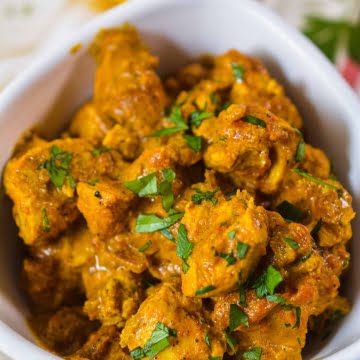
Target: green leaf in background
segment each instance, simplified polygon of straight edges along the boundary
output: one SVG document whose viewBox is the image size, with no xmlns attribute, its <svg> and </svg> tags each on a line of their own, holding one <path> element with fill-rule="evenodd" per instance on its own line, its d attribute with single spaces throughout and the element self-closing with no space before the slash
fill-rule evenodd
<svg viewBox="0 0 360 360">
<path fill-rule="evenodd" d="M 351 27 L 350 30 L 349 38 L 348 43 L 348 50 L 351 58 L 358 62 L 360 65 L 360 23 L 356 25 Z"/>
</svg>

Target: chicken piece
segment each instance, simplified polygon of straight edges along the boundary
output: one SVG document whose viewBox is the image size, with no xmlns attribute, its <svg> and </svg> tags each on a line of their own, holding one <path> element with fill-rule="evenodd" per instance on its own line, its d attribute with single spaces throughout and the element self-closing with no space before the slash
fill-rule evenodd
<svg viewBox="0 0 360 360">
<path fill-rule="evenodd" d="M 56 237 L 78 218 L 79 212 L 76 206 L 75 189 L 77 182 L 91 180 L 109 175 L 118 177 L 119 169 L 123 167 L 123 161 L 116 152 L 108 152 L 96 157 L 92 152 L 92 146 L 87 141 L 80 139 L 65 139 L 43 144 L 32 148 L 22 155 L 9 161 L 5 169 L 4 182 L 7 193 L 14 203 L 13 212 L 15 220 L 20 230 L 19 234 L 27 245 L 40 244 Z"/>
<path fill-rule="evenodd" d="M 271 77 L 263 64 L 258 60 L 247 56 L 235 50 L 231 50 L 223 55 L 216 57 L 211 75 L 212 80 L 221 84 L 225 88 L 231 89 L 229 102 L 236 104 L 243 104 L 248 105 L 255 104 L 265 108 L 290 124 L 290 125 L 300 129 L 302 126 L 302 120 L 300 115 L 295 106 L 285 94 L 283 88 L 275 79 Z"/>
<path fill-rule="evenodd" d="M 119 338 L 120 333 L 116 326 L 103 326 L 98 330 L 90 335 L 86 343 L 73 355 L 66 358 L 69 360 L 131 360 L 132 358 L 120 347 Z"/>
<path fill-rule="evenodd" d="M 314 236 L 321 247 L 331 247 L 337 244 L 346 243 L 352 236 L 351 220 L 354 218 L 355 214 L 352 208 L 352 199 L 350 195 L 339 182 L 329 179 L 317 179 L 323 182 L 319 183 L 314 180 L 291 171 L 288 175 L 279 195 L 273 199 L 273 209 L 285 201 L 290 203 L 303 212 L 303 218 L 301 221 L 306 224 L 309 230 L 313 231 L 317 224 L 319 229 Z"/>
<path fill-rule="evenodd" d="M 87 222 L 88 226 L 92 233 L 102 238 L 108 238 L 124 230 L 126 226 L 126 219 L 130 205 L 134 198 L 134 194 L 120 183 L 113 181 L 103 181 L 92 185 L 85 183 L 79 183 L 77 186 L 78 199 L 77 204 L 78 208 L 85 218 Z"/>
<path fill-rule="evenodd" d="M 171 95 L 171 98 L 175 100 L 175 99 L 179 94 L 182 91 L 190 90 L 199 83 L 199 82 L 207 77 L 209 72 L 209 68 L 204 64 L 195 62 L 197 63 L 191 63 L 182 68 L 176 73 L 168 77 L 164 81 L 164 85 L 167 93 Z"/>
<path fill-rule="evenodd" d="M 268 218 L 264 208 L 255 206 L 254 201 L 247 193 L 238 191 L 236 195 L 228 201 L 221 195 L 216 196 L 216 203 L 209 201 L 204 201 L 200 204 L 189 202 L 185 209 L 185 214 L 182 221 L 187 231 L 188 240 L 194 245 L 187 262 L 189 268 L 186 273 L 182 272 L 182 290 L 185 296 L 194 296 L 202 289 L 211 286 L 212 291 L 202 292 L 202 297 L 210 297 L 222 295 L 234 289 L 238 283 L 238 274 L 241 273 L 240 281 L 245 282 L 265 253 L 268 240 Z"/>
<path fill-rule="evenodd" d="M 261 348 L 261 360 L 302 360 L 301 351 L 305 344 L 305 338 L 307 330 L 308 315 L 303 310 L 298 318 L 294 309 L 289 310 L 278 307 L 267 317 L 258 324 L 251 326 L 245 330 L 238 332 L 238 341 L 239 347 L 237 353 L 236 359 L 243 359 L 243 354 L 256 348 Z"/>
<path fill-rule="evenodd" d="M 113 126 L 114 121 L 111 120 L 105 116 L 101 116 L 95 106 L 92 102 L 88 102 L 80 108 L 71 123 L 69 129 L 69 134 L 72 136 L 79 137 L 87 140 L 93 144 L 99 146 L 107 133 Z"/>
<path fill-rule="evenodd" d="M 124 127 L 117 124 L 108 132 L 103 140 L 103 145 L 108 148 L 117 150 L 123 157 L 124 159 L 129 160 L 134 160 L 138 156 L 141 149 L 137 140 L 136 134 L 131 128 Z"/>
<path fill-rule="evenodd" d="M 37 318 L 31 320 L 31 324 L 36 330 L 39 335 L 41 342 L 47 347 L 51 349 L 60 355 L 64 356 L 72 354 L 80 348 L 85 342 L 90 333 L 97 329 L 99 326 L 98 322 L 93 322 L 88 319 L 86 315 L 82 312 L 81 307 L 63 307 L 51 315 L 43 315 Z"/>
<path fill-rule="evenodd" d="M 232 105 L 226 110 L 221 112 L 218 118 L 210 118 L 203 121 L 196 133 L 204 138 L 208 145 L 204 154 L 204 161 L 206 166 L 229 176 L 238 187 L 244 187 L 250 190 L 257 189 L 268 194 L 276 192 L 282 184 L 285 174 L 295 163 L 295 156 L 300 136 L 289 124 L 262 108 L 254 106 L 248 107 L 241 105 Z"/>
<path fill-rule="evenodd" d="M 176 336 L 168 336 L 169 346 L 164 349 L 156 355 L 156 359 L 160 360 L 164 359 L 168 360 L 191 359 L 207 360 L 211 356 L 223 356 L 225 349 L 225 345 L 221 335 L 217 333 L 203 317 L 201 299 L 196 299 L 188 298 L 182 295 L 175 284 L 165 283 L 152 290 L 148 298 L 142 303 L 137 313 L 128 320 L 121 335 L 121 347 L 128 347 L 131 352 L 138 347 L 144 348 L 158 324 L 161 323 L 172 330 L 176 331 Z M 204 338 L 207 332 L 211 340 L 211 351 L 205 342 Z"/>
<path fill-rule="evenodd" d="M 143 298 L 143 290 L 141 286 L 141 278 L 127 270 L 118 270 L 110 271 L 104 267 L 99 263 L 95 269 L 91 269 L 83 272 L 83 278 L 87 299 L 85 303 L 84 310 L 91 320 L 97 319 L 101 321 L 103 325 L 115 325 L 119 327 L 123 327 L 125 322 L 131 315 L 135 314 Z"/>
<path fill-rule="evenodd" d="M 314 147 L 308 144 L 305 144 L 304 159 L 300 162 L 299 167 L 300 167 L 307 172 L 312 174 L 317 177 L 325 179 L 329 178 L 331 174 L 331 164 L 328 158 L 324 152 L 320 149 Z"/>
<path fill-rule="evenodd" d="M 26 292 L 32 309 L 35 313 L 56 310 L 60 305 L 78 303 L 83 292 L 80 272 L 82 267 L 89 263 L 93 256 L 92 236 L 88 230 L 84 227 L 80 227 L 75 230 L 69 232 L 56 241 L 49 245 L 38 247 L 33 247 L 30 249 L 31 255 L 23 261 L 22 285 Z"/>
<path fill-rule="evenodd" d="M 152 133 L 157 125 L 166 104 L 166 96 L 159 78 L 155 72 L 159 60 L 150 54 L 141 42 L 135 29 L 127 25 L 119 29 L 102 30 L 95 40 L 92 50 L 96 57 L 97 65 L 94 93 L 94 103 L 101 114 L 115 120 L 121 126 L 132 130 L 137 134 L 139 143 L 141 138 Z"/>
</svg>

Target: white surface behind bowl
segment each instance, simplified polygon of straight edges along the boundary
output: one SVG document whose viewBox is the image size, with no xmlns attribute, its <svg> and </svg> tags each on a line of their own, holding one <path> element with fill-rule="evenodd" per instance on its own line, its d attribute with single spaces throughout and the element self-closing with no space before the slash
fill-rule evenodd
<svg viewBox="0 0 360 360">
<path fill-rule="evenodd" d="M 145 40 L 161 60 L 160 72 L 164 73 L 178 68 L 188 59 L 203 53 L 221 53 L 232 47 L 261 58 L 268 66 L 274 75 L 282 82 L 302 113 L 309 140 L 314 144 L 325 149 L 334 163 L 342 181 L 348 186 L 354 198 L 355 209 L 359 209 L 360 191 L 360 106 L 355 96 L 323 56 L 305 39 L 276 16 L 254 2 L 246 0 L 134 0 L 101 16 L 81 30 L 74 38 L 56 46 L 49 54 L 20 77 L 0 96 L 0 169 L 4 166 L 16 141 L 23 132 L 35 124 L 42 123 L 44 132 L 49 135 L 54 134 L 65 125 L 76 108 L 91 95 L 94 65 L 86 50 L 89 43 L 98 30 L 130 21 L 139 28 Z M 33 360 L 50 359 L 55 357 L 33 345 L 33 339 L 26 325 L 25 318 L 27 312 L 18 289 L 18 276 L 21 262 L 19 246 L 14 225 L 11 219 L 10 202 L 1 198 L 0 216 L 0 349 L 14 359 Z M 349 296 L 353 304 L 352 311 L 342 322 L 334 336 L 314 354 L 314 358 L 356 360 L 360 359 L 360 276 L 356 276 L 360 271 L 359 218 L 354 223 L 354 239 L 352 243 L 353 266 L 347 280 Z M 80 42 L 84 47 L 74 55 L 69 55 L 69 48 Z"/>
</svg>

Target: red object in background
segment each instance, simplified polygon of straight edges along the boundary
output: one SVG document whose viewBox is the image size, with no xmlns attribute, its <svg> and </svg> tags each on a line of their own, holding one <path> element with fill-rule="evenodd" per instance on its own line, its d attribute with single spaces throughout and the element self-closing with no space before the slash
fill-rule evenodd
<svg viewBox="0 0 360 360">
<path fill-rule="evenodd" d="M 343 60 L 340 66 L 340 71 L 342 75 L 350 85 L 351 87 L 355 89 L 359 87 L 360 81 L 360 64 L 359 64 L 350 58 L 348 57 Z"/>
</svg>

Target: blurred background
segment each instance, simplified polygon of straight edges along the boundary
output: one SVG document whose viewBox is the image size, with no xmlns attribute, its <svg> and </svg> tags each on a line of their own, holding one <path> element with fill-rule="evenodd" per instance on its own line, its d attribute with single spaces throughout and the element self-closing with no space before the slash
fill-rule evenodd
<svg viewBox="0 0 360 360">
<path fill-rule="evenodd" d="M 0 0 L 0 91 L 22 71 L 45 52 L 49 47 L 56 46 L 57 42 L 67 36 L 100 13 L 126 1 L 124 0 Z M 360 0 L 252 0 L 258 1 L 273 9 L 293 25 L 300 29 L 316 44 L 335 65 L 353 88 L 360 94 Z"/>
</svg>

